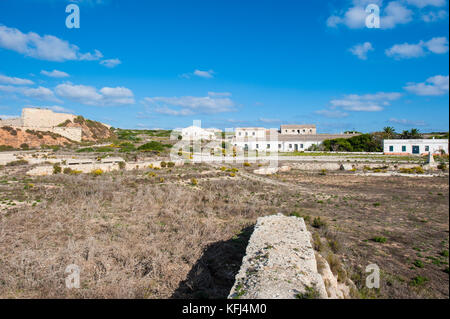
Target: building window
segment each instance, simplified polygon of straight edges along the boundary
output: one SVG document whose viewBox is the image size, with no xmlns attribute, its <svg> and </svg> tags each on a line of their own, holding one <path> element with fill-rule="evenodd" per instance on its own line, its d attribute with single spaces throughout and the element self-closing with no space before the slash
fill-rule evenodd
<svg viewBox="0 0 450 319">
<path fill-rule="evenodd" d="M 425 151 L 428 152 L 430 151 L 429 146 L 425 146 Z"/>
<path fill-rule="evenodd" d="M 402 146 L 402 152 L 406 152 L 406 146 Z"/>
<path fill-rule="evenodd" d="M 311 132 L 309 133 L 312 133 L 312 129 L 308 130 Z"/>
<path fill-rule="evenodd" d="M 267 144 L 267 149 L 270 149 L 270 144 Z"/>
<path fill-rule="evenodd" d="M 252 132 L 252 135 L 255 136 L 255 132 Z"/>
<path fill-rule="evenodd" d="M 239 132 L 238 135 L 241 136 L 241 132 Z"/>
<path fill-rule="evenodd" d="M 303 144 L 300 144 L 300 148 L 304 149 L 303 148 Z"/>
<path fill-rule="evenodd" d="M 256 144 L 256 148 L 259 148 L 259 144 Z"/>
<path fill-rule="evenodd" d="M 390 146 L 389 147 L 389 151 L 392 152 L 393 152 L 394 148 L 392 145 Z"/>
<path fill-rule="evenodd" d="M 281 148 L 283 146 L 280 144 L 278 144 L 278 148 Z"/>
<path fill-rule="evenodd" d="M 292 144 L 289 144 L 289 148 L 292 148 Z"/>
<path fill-rule="evenodd" d="M 248 132 L 245 132 L 245 136 L 248 136 Z"/>
<path fill-rule="evenodd" d="M 303 129 L 303 133 L 307 132 L 305 131 L 307 130 Z"/>
</svg>

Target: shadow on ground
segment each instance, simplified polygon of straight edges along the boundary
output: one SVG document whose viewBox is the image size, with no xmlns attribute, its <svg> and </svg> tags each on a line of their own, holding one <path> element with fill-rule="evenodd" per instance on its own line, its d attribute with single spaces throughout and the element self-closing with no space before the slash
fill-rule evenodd
<svg viewBox="0 0 450 319">
<path fill-rule="evenodd" d="M 227 298 L 234 283 L 235 277 L 239 270 L 243 259 L 250 236 L 253 233 L 254 225 L 243 229 L 240 233 L 229 240 L 217 242 L 210 245 L 206 248 L 202 256 L 191 269 L 187 276 L 186 280 L 182 281 L 171 297 L 176 299 L 180 298 L 191 299 L 204 299 Z"/>
</svg>

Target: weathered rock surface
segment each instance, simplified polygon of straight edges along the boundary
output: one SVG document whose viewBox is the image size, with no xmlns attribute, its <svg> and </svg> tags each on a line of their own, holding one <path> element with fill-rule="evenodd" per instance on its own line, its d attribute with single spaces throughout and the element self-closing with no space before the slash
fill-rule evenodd
<svg viewBox="0 0 450 319">
<path fill-rule="evenodd" d="M 324 282 L 318 271 L 315 255 L 311 242 L 311 237 L 302 218 L 286 216 L 280 214 L 259 218 L 246 250 L 246 255 L 243 260 L 240 270 L 235 279 L 235 283 L 228 298 L 263 299 L 261 298 L 274 299 L 319 298 L 328 298 Z"/>
</svg>

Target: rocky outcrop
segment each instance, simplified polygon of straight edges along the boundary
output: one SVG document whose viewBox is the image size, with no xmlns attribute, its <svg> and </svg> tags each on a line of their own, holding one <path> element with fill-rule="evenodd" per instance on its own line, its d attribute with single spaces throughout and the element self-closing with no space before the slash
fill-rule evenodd
<svg viewBox="0 0 450 319">
<path fill-rule="evenodd" d="M 82 129 L 82 140 L 85 141 L 96 141 L 96 142 L 107 139 L 115 137 L 115 135 L 111 129 L 102 123 L 83 118 L 81 115 L 72 120 L 67 120 L 59 125 L 57 127 L 65 127 L 70 128 L 77 127 Z"/>
<path fill-rule="evenodd" d="M 57 145 L 61 146 L 73 143 L 71 140 L 53 132 L 43 131 L 26 130 L 18 128 L 14 128 L 6 126 L 0 128 L 0 145 L 5 146 L 9 146 L 17 149 L 20 148 L 24 149 L 31 148 L 38 148 L 42 145 Z"/>
</svg>

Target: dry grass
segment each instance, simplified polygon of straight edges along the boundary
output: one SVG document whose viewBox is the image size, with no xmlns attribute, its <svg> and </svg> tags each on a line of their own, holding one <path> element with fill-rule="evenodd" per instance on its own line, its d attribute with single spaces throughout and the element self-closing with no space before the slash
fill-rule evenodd
<svg viewBox="0 0 450 319">
<path fill-rule="evenodd" d="M 89 174 L 73 175 L 63 174 L 29 179 L 15 166 L 1 169 L 0 200 L 19 201 L 25 204 L 5 207 L 0 211 L 0 297 L 7 298 L 210 298 L 223 298 L 227 296 L 240 265 L 251 229 L 257 217 L 276 213 L 297 214 L 313 224 L 316 218 L 326 222 L 325 226 L 313 227 L 315 247 L 323 251 L 342 281 L 350 276 L 360 290 L 360 296 L 393 298 L 428 297 L 448 298 L 448 274 L 442 270 L 448 266 L 448 256 L 442 256 L 442 251 L 448 250 L 448 178 L 415 179 L 404 177 L 379 178 L 337 174 L 328 171 L 325 176 L 296 170 L 270 177 L 299 185 L 299 189 L 265 184 L 243 178 L 236 171 L 236 177 L 229 177 L 227 171 L 200 165 L 159 169 L 154 176 L 148 176 L 151 170 L 107 173 L 97 176 Z M 371 262 L 377 263 L 382 271 L 382 288 L 377 292 L 363 290 L 364 267 Z M 81 269 L 81 288 L 69 290 L 65 286 L 65 267 L 76 263 Z M 409 284 L 418 275 L 429 280 L 420 285 Z M 387 237 L 385 244 L 370 241 L 377 236 Z M 423 260 L 424 268 L 418 268 L 411 264 L 417 259 Z M 303 193 L 304 186 L 314 191 Z M 33 187 L 24 187 L 32 182 Z"/>
</svg>

